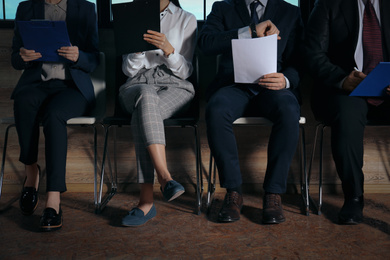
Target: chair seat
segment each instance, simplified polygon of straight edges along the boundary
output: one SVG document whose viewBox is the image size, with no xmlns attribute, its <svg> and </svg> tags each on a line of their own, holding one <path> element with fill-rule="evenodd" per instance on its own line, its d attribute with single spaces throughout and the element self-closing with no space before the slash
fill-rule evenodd
<svg viewBox="0 0 390 260">
<path fill-rule="evenodd" d="M 270 120 L 264 117 L 241 117 L 239 118 L 233 122 L 233 124 L 238 125 L 267 125 L 271 126 L 274 124 Z M 306 118 L 304 117 L 300 117 L 299 124 L 305 124 L 306 122 Z"/>
<path fill-rule="evenodd" d="M 198 119 L 194 117 L 180 117 L 176 118 L 169 118 L 164 120 L 164 125 L 167 126 L 189 126 L 196 125 L 198 121 Z M 108 125 L 127 126 L 131 124 L 131 117 L 129 116 L 110 116 L 112 117 L 107 117 L 103 119 L 103 124 Z"/>
<path fill-rule="evenodd" d="M 97 120 L 96 117 L 77 117 L 67 120 L 67 124 L 70 125 L 90 125 L 95 124 Z M 15 124 L 15 120 L 14 117 L 7 117 L 5 118 L 1 118 L 0 120 L 0 124 Z"/>
</svg>

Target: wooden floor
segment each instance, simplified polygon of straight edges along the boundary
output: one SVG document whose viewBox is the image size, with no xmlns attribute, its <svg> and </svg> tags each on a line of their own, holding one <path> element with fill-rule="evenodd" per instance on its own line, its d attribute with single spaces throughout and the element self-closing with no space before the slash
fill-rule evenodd
<svg viewBox="0 0 390 260">
<path fill-rule="evenodd" d="M 37 226 L 44 206 L 41 202 L 33 216 L 23 216 L 19 210 L 16 194 L 3 194 L 0 203 L 3 209 L 0 213 L 0 259 L 377 259 L 389 259 L 390 251 L 390 194 L 367 194 L 364 223 L 356 226 L 341 226 L 337 224 L 337 213 L 343 202 L 342 196 L 325 194 L 324 199 L 323 215 L 311 214 L 307 217 L 301 213 L 301 195 L 283 195 L 283 203 L 287 220 L 281 225 L 261 225 L 262 201 L 260 194 L 244 194 L 244 206 L 241 221 L 229 224 L 216 223 L 216 219 L 224 194 L 218 193 L 208 215 L 205 210 L 201 215 L 194 214 L 195 200 L 193 194 L 186 194 L 171 203 L 164 202 L 160 193 L 155 194 L 156 199 L 157 217 L 143 226 L 136 228 L 120 227 L 121 218 L 138 202 L 136 194 L 117 194 L 99 216 L 94 213 L 93 194 L 68 192 L 62 195 L 62 205 L 64 220 L 64 227 L 57 232 L 39 233 Z M 4 209 L 8 202 L 12 204 Z M 44 201 L 43 193 L 40 201 Z"/>
</svg>

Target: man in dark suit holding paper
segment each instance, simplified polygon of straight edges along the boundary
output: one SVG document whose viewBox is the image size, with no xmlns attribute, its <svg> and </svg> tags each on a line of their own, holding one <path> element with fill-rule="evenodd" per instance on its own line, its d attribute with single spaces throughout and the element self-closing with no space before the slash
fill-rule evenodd
<svg viewBox="0 0 390 260">
<path fill-rule="evenodd" d="M 268 224 L 285 222 L 285 218 L 282 210 L 280 194 L 286 191 L 288 173 L 292 158 L 295 152 L 299 135 L 300 106 L 298 100 L 298 86 L 300 78 L 298 67 L 299 60 L 298 49 L 302 39 L 302 24 L 299 8 L 280 0 L 263 0 L 259 1 L 247 0 L 227 0 L 214 3 L 213 7 L 200 33 L 199 40 L 199 47 L 206 55 L 220 55 L 219 73 L 207 90 L 207 97 L 206 120 L 209 145 L 217 165 L 220 179 L 220 185 L 228 190 L 223 205 L 218 217 L 219 222 L 232 222 L 238 220 L 243 203 L 241 186 L 242 182 L 236 141 L 231 124 L 238 118 L 245 115 L 251 115 L 264 116 L 274 123 L 268 146 L 268 163 L 263 187 L 265 191 L 262 222 Z M 232 39 L 242 39 L 266 36 L 278 33 L 280 39 L 278 41 L 277 72 L 262 76 L 256 84 L 235 84 L 233 74 Z"/>
<path fill-rule="evenodd" d="M 30 215 L 35 211 L 38 201 L 38 192 L 40 168 L 37 164 L 39 129 L 39 123 L 42 123 L 45 136 L 45 155 L 47 179 L 47 197 L 45 209 L 41 218 L 40 227 L 43 231 L 55 230 L 62 227 L 62 213 L 60 205 L 60 193 L 66 191 L 65 177 L 67 148 L 67 134 L 66 123 L 68 119 L 84 115 L 94 104 L 95 100 L 93 86 L 89 75 L 96 67 L 99 61 L 98 38 L 95 5 L 84 0 L 32 0 L 21 2 L 18 7 L 15 21 L 47 20 L 56 21 L 66 21 L 70 40 L 72 46 L 65 46 L 58 49 L 58 54 L 68 61 L 63 63 L 55 63 L 36 61 L 43 56 L 36 51 L 25 49 L 18 27 L 16 22 L 12 47 L 12 64 L 15 69 L 24 71 L 12 94 L 14 101 L 14 113 L 20 148 L 20 160 L 25 166 L 26 177 L 20 201 L 20 206 L 23 214 Z"/>
<path fill-rule="evenodd" d="M 362 169 L 363 165 L 363 141 L 365 125 L 368 117 L 389 119 L 390 106 L 388 98 L 378 99 L 348 96 L 380 61 L 389 61 L 390 45 L 390 2 L 385 0 L 318 0 L 309 18 L 306 36 L 306 61 L 309 69 L 315 78 L 312 100 L 313 111 L 316 117 L 331 126 L 332 132 L 331 142 L 333 156 L 342 185 L 345 200 L 339 215 L 339 224 L 357 224 L 363 221 L 363 187 L 364 177 Z M 390 89 L 388 86 L 385 92 L 390 93 Z"/>
</svg>

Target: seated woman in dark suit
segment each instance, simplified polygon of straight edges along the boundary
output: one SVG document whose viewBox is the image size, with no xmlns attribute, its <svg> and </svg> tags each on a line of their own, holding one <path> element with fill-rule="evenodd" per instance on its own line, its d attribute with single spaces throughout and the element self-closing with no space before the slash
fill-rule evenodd
<svg viewBox="0 0 390 260">
<path fill-rule="evenodd" d="M 38 192 L 40 168 L 37 164 L 39 132 L 39 124 L 42 123 L 45 137 L 45 153 L 47 180 L 47 197 L 45 209 L 40 221 L 40 228 L 45 231 L 55 230 L 62 227 L 62 213 L 60 205 L 60 193 L 66 191 L 65 179 L 67 148 L 67 134 L 66 123 L 68 119 L 84 115 L 91 107 L 95 101 L 93 86 L 89 75 L 96 67 L 99 61 L 98 38 L 95 5 L 85 0 L 32 0 L 19 3 L 15 21 L 27 21 L 41 19 L 56 21 L 66 21 L 70 41 L 72 46 L 61 47 L 58 51 L 59 56 L 64 57 L 67 61 L 58 63 L 37 61 L 42 57 L 41 53 L 25 49 L 17 23 L 15 27 L 12 49 L 12 64 L 15 69 L 24 71 L 12 95 L 14 102 L 14 114 L 20 149 L 20 160 L 25 166 L 26 175 L 20 200 L 20 206 L 23 214 L 30 215 L 35 211 L 38 201 Z"/>
<path fill-rule="evenodd" d="M 157 50 L 129 54 L 123 56 L 123 73 L 129 77 L 127 81 L 119 90 L 119 100 L 124 110 L 131 114 L 131 124 L 135 145 L 137 160 L 138 181 L 141 185 L 140 199 L 137 207 L 131 210 L 127 216 L 122 219 L 123 226 L 139 226 L 156 216 L 156 210 L 153 201 L 153 194 L 154 172 L 156 172 L 158 180 L 161 185 L 161 190 L 166 200 L 171 201 L 184 193 L 184 187 L 172 179 L 166 163 L 164 126 L 163 120 L 178 114 L 188 108 L 195 92 L 193 85 L 187 79 L 193 72 L 192 61 L 196 43 L 196 36 L 197 22 L 195 16 L 181 9 L 178 0 L 160 0 L 160 9 L 161 33 L 149 30 L 144 35 L 144 39 L 158 48 Z"/>
</svg>

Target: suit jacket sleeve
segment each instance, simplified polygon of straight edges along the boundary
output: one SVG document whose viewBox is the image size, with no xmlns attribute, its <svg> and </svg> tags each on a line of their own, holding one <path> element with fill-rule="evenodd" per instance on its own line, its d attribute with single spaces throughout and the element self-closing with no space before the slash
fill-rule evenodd
<svg viewBox="0 0 390 260">
<path fill-rule="evenodd" d="M 97 66 L 99 62 L 99 49 L 98 44 L 99 40 L 98 33 L 97 22 L 95 9 L 95 5 L 90 3 L 85 4 L 87 5 L 82 6 L 82 10 L 79 11 L 84 14 L 81 18 L 80 16 L 75 19 L 67 21 L 68 24 L 72 23 L 69 30 L 76 31 L 76 33 L 71 33 L 77 35 L 77 37 L 71 37 L 71 42 L 73 46 L 78 46 L 79 50 L 79 58 L 77 62 L 71 65 L 70 69 L 78 69 L 83 71 L 87 73 L 91 73 Z M 74 23 L 80 18 L 79 22 L 83 24 L 85 29 L 84 33 L 85 33 L 84 37 L 80 37 L 79 34 L 80 33 L 78 27 Z"/>
<path fill-rule="evenodd" d="M 348 75 L 348 71 L 344 70 L 338 63 L 334 62 L 331 57 L 333 52 L 329 50 L 334 44 L 330 42 L 330 38 L 334 36 L 334 34 L 331 30 L 330 24 L 333 23 L 330 10 L 327 2 L 322 0 L 318 0 L 309 18 L 306 30 L 305 59 L 308 70 L 318 78 L 322 85 L 332 88 L 338 86 L 341 81 Z M 342 26 L 338 23 L 337 27 Z M 341 56 L 346 54 L 340 53 Z M 353 48 L 352 44 L 349 48 Z"/>
<path fill-rule="evenodd" d="M 198 44 L 203 53 L 207 55 L 217 55 L 223 53 L 227 53 L 231 52 L 231 39 L 238 39 L 238 28 L 226 30 L 224 24 L 224 18 L 228 17 L 224 10 L 222 5 L 227 3 L 223 2 L 215 2 L 212 7 L 210 14 L 208 15 L 206 23 L 203 26 L 201 32 L 199 36 Z"/>
</svg>

